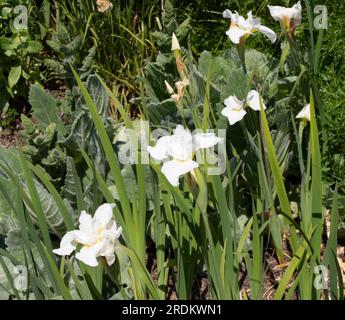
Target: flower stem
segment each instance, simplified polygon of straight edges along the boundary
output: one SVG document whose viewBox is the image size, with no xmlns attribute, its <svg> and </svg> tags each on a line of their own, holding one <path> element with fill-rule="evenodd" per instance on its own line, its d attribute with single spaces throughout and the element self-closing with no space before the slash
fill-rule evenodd
<svg viewBox="0 0 345 320">
<path fill-rule="evenodd" d="M 246 66 L 245 61 L 245 41 L 240 41 L 240 42 L 237 46 L 237 48 L 239 56 L 243 69 L 244 73 L 247 74 Z"/>
<path fill-rule="evenodd" d="M 299 131 L 298 131 L 300 143 L 302 146 L 303 133 L 304 129 L 306 126 L 307 122 L 305 120 L 301 120 L 299 124 Z"/>
</svg>

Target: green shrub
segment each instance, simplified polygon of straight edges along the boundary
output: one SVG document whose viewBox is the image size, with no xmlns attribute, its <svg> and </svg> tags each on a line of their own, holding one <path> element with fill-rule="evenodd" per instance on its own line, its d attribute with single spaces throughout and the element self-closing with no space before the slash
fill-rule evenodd
<svg viewBox="0 0 345 320">
<path fill-rule="evenodd" d="M 16 25 L 15 20 L 20 18 L 19 14 L 27 16 L 25 11 L 16 11 L 19 5 L 24 5 L 24 8 L 27 8 L 27 13 L 33 17 L 36 9 L 35 4 L 30 1 L 1 1 L 0 6 L 0 58 L 1 62 L 0 69 L 0 88 L 1 92 L 0 103 L 0 112 L 6 113 L 9 107 L 21 109 L 14 104 L 20 102 L 20 96 L 27 100 L 27 93 L 32 82 L 41 80 L 39 53 L 43 50 L 40 33 L 37 24 L 32 23 L 33 19 L 27 18 L 27 25 Z M 12 104 L 10 107 L 10 101 Z"/>
</svg>

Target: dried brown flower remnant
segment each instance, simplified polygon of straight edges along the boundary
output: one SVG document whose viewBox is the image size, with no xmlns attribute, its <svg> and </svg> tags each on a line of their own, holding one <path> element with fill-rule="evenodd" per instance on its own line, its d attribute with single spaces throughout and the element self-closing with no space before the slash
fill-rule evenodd
<svg viewBox="0 0 345 320">
<path fill-rule="evenodd" d="M 177 94 L 167 81 L 165 81 L 166 88 L 172 99 L 175 100 L 176 103 L 179 103 L 182 99 L 183 98 L 186 87 L 189 85 L 189 80 L 186 78 L 185 78 L 181 81 L 177 81 L 175 84 L 176 90 L 177 88 Z"/>
<path fill-rule="evenodd" d="M 107 11 L 113 7 L 113 5 L 110 1 L 104 0 L 97 0 L 97 6 L 98 12 L 103 12 Z"/>
<path fill-rule="evenodd" d="M 186 78 L 187 74 L 187 69 L 183 61 L 181 56 L 177 56 L 176 59 L 176 63 L 177 69 L 181 78 L 183 79 Z"/>
<path fill-rule="evenodd" d="M 186 87 L 189 85 L 189 80 L 186 78 L 185 78 L 181 81 L 177 81 L 175 84 L 177 90 L 177 94 L 174 94 L 170 97 L 177 102 L 180 102 L 182 99 L 183 98 Z"/>
</svg>

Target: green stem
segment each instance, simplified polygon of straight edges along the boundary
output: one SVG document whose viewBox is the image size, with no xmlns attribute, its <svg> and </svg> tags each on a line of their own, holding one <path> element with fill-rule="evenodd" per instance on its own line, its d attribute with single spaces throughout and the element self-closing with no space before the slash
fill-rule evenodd
<svg viewBox="0 0 345 320">
<path fill-rule="evenodd" d="M 244 41 L 240 41 L 240 42 L 237 46 L 237 48 L 239 56 L 243 69 L 244 73 L 247 74 L 245 59 L 245 39 Z"/>
<path fill-rule="evenodd" d="M 304 127 L 305 129 L 307 123 L 305 122 L 307 121 L 301 120 L 299 124 L 299 141 L 301 146 L 302 144 L 303 135 Z"/>
</svg>

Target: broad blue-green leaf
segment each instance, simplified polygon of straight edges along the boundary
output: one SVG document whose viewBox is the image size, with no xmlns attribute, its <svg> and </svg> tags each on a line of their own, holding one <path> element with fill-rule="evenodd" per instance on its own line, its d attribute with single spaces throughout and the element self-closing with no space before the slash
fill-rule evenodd
<svg viewBox="0 0 345 320">
<path fill-rule="evenodd" d="M 41 87 L 37 85 L 33 85 L 30 90 L 29 97 L 29 101 L 32 107 L 33 112 L 33 116 L 37 119 L 42 127 L 45 127 L 55 122 L 58 132 L 63 135 L 66 133 L 65 127 L 59 115 L 60 110 L 58 104 L 57 100 L 51 95 L 44 91 Z"/>
</svg>

